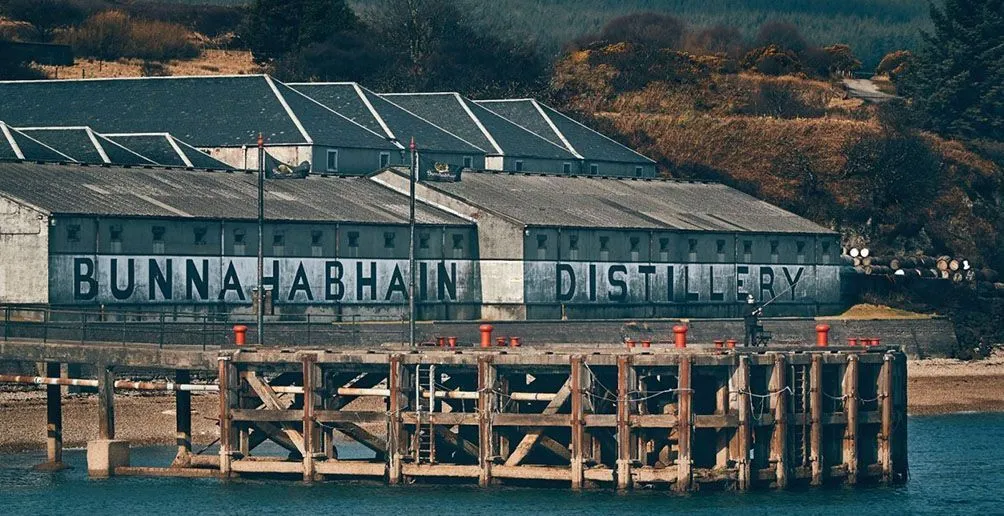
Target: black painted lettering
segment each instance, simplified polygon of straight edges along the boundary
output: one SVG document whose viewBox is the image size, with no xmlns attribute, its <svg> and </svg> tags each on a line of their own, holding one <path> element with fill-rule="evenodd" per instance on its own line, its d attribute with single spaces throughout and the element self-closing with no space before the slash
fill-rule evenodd
<svg viewBox="0 0 1004 516">
<path fill-rule="evenodd" d="M 363 275 L 363 264 L 360 260 L 356 265 L 356 300 L 361 302 L 364 298 L 363 289 L 369 286 L 370 294 L 369 300 L 376 300 L 377 266 L 376 262 L 369 262 L 370 275 L 368 277 Z"/>
<path fill-rule="evenodd" d="M 793 279 L 787 267 L 783 267 L 782 269 L 789 287 L 790 294 L 792 302 L 796 300 L 796 291 L 795 286 L 799 281 L 804 271 L 804 267 L 799 267 Z"/>
<path fill-rule="evenodd" d="M 574 297 L 576 286 L 576 280 L 574 272 L 570 264 L 557 263 L 556 266 L 556 295 L 557 301 L 562 302 L 571 301 Z M 566 275 L 568 276 L 567 288 L 563 288 L 565 284 L 564 279 Z"/>
<path fill-rule="evenodd" d="M 325 261 L 325 300 L 330 301 L 341 301 L 345 293 L 345 288 L 342 281 L 344 273 L 344 267 L 340 261 Z M 334 291 L 331 290 L 334 286 Z"/>
<path fill-rule="evenodd" d="M 287 299 L 289 301 L 294 301 L 296 296 L 297 292 L 302 292 L 305 294 L 307 301 L 313 301 L 314 297 L 309 284 L 309 281 L 302 262 L 300 262 L 294 277 L 294 280 L 289 292 Z"/>
<path fill-rule="evenodd" d="M 419 287 L 420 295 L 417 297 L 423 301 L 428 300 L 428 264 L 424 262 L 419 263 Z"/>
<path fill-rule="evenodd" d="M 396 263 L 394 269 L 390 283 L 384 298 L 385 301 L 390 301 L 395 293 L 400 294 L 406 301 L 408 297 L 407 287 L 402 273 L 399 266 Z"/>
<path fill-rule="evenodd" d="M 760 295 L 761 301 L 765 302 L 775 298 L 776 296 L 773 285 L 774 285 L 775 273 L 771 267 L 763 266 L 760 269 Z M 769 298 L 767 295 L 769 292 Z"/>
<path fill-rule="evenodd" d="M 235 269 L 233 262 L 231 261 L 229 265 L 223 281 L 223 285 L 218 297 L 218 300 L 223 301 L 225 299 L 227 292 L 232 291 L 236 293 L 240 301 L 245 301 L 246 297 L 238 275 Z"/>
<path fill-rule="evenodd" d="M 675 267 L 671 265 L 667 267 L 667 301 L 672 302 L 675 300 L 675 291 L 674 287 L 675 283 Z"/>
<path fill-rule="evenodd" d="M 208 277 L 209 260 L 205 259 L 202 260 L 202 272 L 200 273 L 192 259 L 186 259 L 186 299 L 193 300 L 193 291 L 198 293 L 199 300 L 207 300 L 208 296 L 209 276 Z"/>
<path fill-rule="evenodd" d="M 169 258 L 165 260 L 165 271 L 161 269 L 156 259 L 150 259 L 148 265 L 148 278 L 149 300 L 156 300 L 156 292 L 159 288 L 163 300 L 172 300 L 173 280 L 173 260 Z"/>
<path fill-rule="evenodd" d="M 684 284 L 685 297 L 686 301 L 700 301 L 700 296 L 699 292 L 692 292 L 690 289 L 690 266 L 685 265 L 683 268 Z"/>
<path fill-rule="evenodd" d="M 135 259 L 127 259 L 127 283 L 125 288 L 120 289 L 118 285 L 118 259 L 112 258 L 110 261 L 110 286 L 113 297 L 118 300 L 127 300 L 132 296 L 135 288 L 135 273 L 134 269 Z"/>
<path fill-rule="evenodd" d="M 589 300 L 594 303 L 597 299 L 597 268 L 595 264 L 589 264 Z"/>
<path fill-rule="evenodd" d="M 651 265 L 643 265 L 639 267 L 639 272 L 644 275 L 645 279 L 645 301 L 651 301 L 651 276 L 656 274 L 656 267 Z"/>
<path fill-rule="evenodd" d="M 446 264 L 442 262 L 438 264 L 437 276 L 438 284 L 438 300 L 443 301 L 448 300 L 453 301 L 457 299 L 456 289 L 457 267 L 455 262 L 451 263 L 449 274 L 447 271 Z"/>
<path fill-rule="evenodd" d="M 273 293 L 273 296 L 280 292 L 280 260 L 272 260 L 272 276 L 264 276 L 264 270 L 263 275 L 262 282 L 266 292 L 268 291 L 270 286 Z"/>
<path fill-rule="evenodd" d="M 611 265 L 608 271 L 608 282 L 611 287 L 609 291 L 609 299 L 614 302 L 625 302 L 628 297 L 628 290 L 626 281 L 621 277 L 627 274 L 627 267 L 623 265 Z"/>
<path fill-rule="evenodd" d="M 724 292 L 716 292 L 714 283 L 715 279 L 714 274 L 714 269 L 712 265 L 708 267 L 710 286 L 710 299 L 713 301 L 724 301 Z"/>
<path fill-rule="evenodd" d="M 740 302 L 745 302 L 745 295 L 748 294 L 745 287 L 744 276 L 749 274 L 749 266 L 737 266 L 736 281 L 736 299 Z"/>
<path fill-rule="evenodd" d="M 98 283 L 94 276 L 95 272 L 94 261 L 89 258 L 74 258 L 73 262 L 74 278 L 74 287 L 73 296 L 74 300 L 80 300 L 84 301 L 96 299 L 98 291 Z M 81 287 L 86 284 L 87 289 L 85 293 Z"/>
</svg>

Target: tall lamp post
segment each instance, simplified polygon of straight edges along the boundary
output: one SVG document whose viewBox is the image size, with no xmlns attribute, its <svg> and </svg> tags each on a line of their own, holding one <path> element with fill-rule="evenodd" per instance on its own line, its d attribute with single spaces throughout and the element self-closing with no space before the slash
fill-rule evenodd
<svg viewBox="0 0 1004 516">
<path fill-rule="evenodd" d="M 417 150 L 414 138 L 412 136 L 410 145 L 411 157 L 411 165 L 409 173 L 409 286 L 408 298 L 409 302 L 409 344 L 412 348 L 416 345 L 415 334 L 416 329 L 415 314 L 415 289 L 416 283 L 415 279 L 416 267 L 415 249 L 416 201 L 416 184 L 418 167 Z"/>
<path fill-rule="evenodd" d="M 256 326 L 258 345 L 261 346 L 264 344 L 263 332 L 264 320 L 264 291 L 263 278 L 264 268 L 263 243 L 264 233 L 263 229 L 264 225 L 264 177 L 265 173 L 264 152 L 264 141 L 262 133 L 259 133 L 257 141 L 258 149 L 258 179 L 257 183 L 258 205 L 258 218 L 257 222 L 258 228 L 257 273 L 257 313 Z"/>
</svg>

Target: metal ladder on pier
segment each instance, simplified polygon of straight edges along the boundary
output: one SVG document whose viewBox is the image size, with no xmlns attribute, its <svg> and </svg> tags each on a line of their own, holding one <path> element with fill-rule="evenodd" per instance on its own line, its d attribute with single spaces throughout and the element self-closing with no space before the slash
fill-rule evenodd
<svg viewBox="0 0 1004 516">
<path fill-rule="evenodd" d="M 790 413 L 795 414 L 804 414 L 808 418 L 809 403 L 808 366 L 802 365 L 791 365 L 791 402 Z M 809 433 L 803 420 L 803 425 L 793 425 L 788 429 L 789 441 L 788 449 L 791 463 L 799 466 L 808 465 L 809 454 L 808 449 Z"/>
<path fill-rule="evenodd" d="M 435 430 L 430 415 L 435 411 L 436 380 L 436 366 L 419 364 L 416 368 L 415 375 L 415 405 L 418 418 L 415 429 L 417 443 L 415 463 L 433 463 L 435 455 Z M 423 414 L 427 415 L 424 419 L 427 424 L 423 424 Z"/>
</svg>

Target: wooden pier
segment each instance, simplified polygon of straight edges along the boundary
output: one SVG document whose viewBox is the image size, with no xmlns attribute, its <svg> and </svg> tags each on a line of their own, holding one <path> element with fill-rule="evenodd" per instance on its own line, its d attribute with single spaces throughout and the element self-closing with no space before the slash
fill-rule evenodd
<svg viewBox="0 0 1004 516">
<path fill-rule="evenodd" d="M 262 475 L 295 477 L 307 482 L 334 479 L 371 479 L 392 484 L 430 481 L 480 484 L 563 485 L 574 489 L 655 487 L 681 491 L 704 489 L 782 489 L 798 485 L 900 483 L 907 479 L 906 359 L 898 349 L 881 347 L 732 350 L 700 346 L 635 348 L 591 346 L 553 346 L 545 348 L 492 348 L 255 349 L 208 352 L 136 350 L 50 344 L 42 347 L 6 343 L 0 358 L 47 362 L 45 377 L 0 376 L 0 382 L 48 385 L 49 461 L 61 461 L 60 385 L 74 384 L 98 387 L 101 438 L 112 447 L 95 446 L 96 460 L 106 460 L 106 468 L 92 467 L 92 474 L 229 477 Z M 115 446 L 114 389 L 174 390 L 177 404 L 177 458 L 162 468 L 131 468 Z M 191 451 L 191 392 L 218 392 L 220 436 L 218 453 L 206 456 Z M 60 361 L 96 365 L 95 379 L 58 378 Z M 119 379 L 138 369 L 172 373 L 174 383 L 136 382 Z M 369 450 L 370 458 L 348 458 L 346 443 Z M 191 384 L 193 374 L 210 383 Z"/>
</svg>

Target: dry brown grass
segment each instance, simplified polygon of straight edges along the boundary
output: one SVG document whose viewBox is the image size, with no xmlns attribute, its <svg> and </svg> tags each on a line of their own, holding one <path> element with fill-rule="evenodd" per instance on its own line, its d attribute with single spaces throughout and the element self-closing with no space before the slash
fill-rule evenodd
<svg viewBox="0 0 1004 516">
<path fill-rule="evenodd" d="M 199 58 L 188 60 L 172 60 L 164 63 L 164 71 L 169 75 L 238 75 L 260 73 L 260 69 L 253 61 L 249 51 L 222 50 L 204 50 Z M 71 78 L 120 77 L 138 77 L 143 75 L 143 66 L 146 61 L 138 59 L 124 59 L 116 61 L 105 61 L 90 59 L 76 59 L 74 65 L 65 67 L 47 66 L 41 67 L 48 77 L 65 79 Z"/>
</svg>

